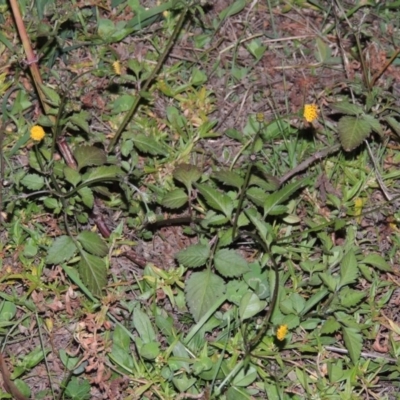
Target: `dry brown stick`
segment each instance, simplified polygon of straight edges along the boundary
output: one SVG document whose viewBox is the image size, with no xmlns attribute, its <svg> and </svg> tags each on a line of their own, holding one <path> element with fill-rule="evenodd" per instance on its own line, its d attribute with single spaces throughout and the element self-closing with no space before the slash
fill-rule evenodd
<svg viewBox="0 0 400 400">
<path fill-rule="evenodd" d="M 6 391 L 12 395 L 15 400 L 29 400 L 29 398 L 25 397 L 19 390 L 11 379 L 10 377 L 11 375 L 5 362 L 2 353 L 0 353 L 0 371 L 2 375 L 3 379 L 3 384 Z"/>
</svg>

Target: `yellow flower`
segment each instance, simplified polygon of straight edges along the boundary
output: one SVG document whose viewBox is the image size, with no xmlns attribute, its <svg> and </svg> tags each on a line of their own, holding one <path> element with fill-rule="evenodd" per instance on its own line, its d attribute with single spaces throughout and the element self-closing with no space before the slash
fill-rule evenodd
<svg viewBox="0 0 400 400">
<path fill-rule="evenodd" d="M 311 122 L 317 119 L 319 111 L 318 106 L 315 104 L 307 104 L 304 106 L 304 110 L 303 115 L 307 122 Z"/>
<path fill-rule="evenodd" d="M 279 341 L 283 341 L 285 338 L 288 332 L 288 326 L 285 324 L 279 326 L 276 332 L 276 336 Z"/>
<path fill-rule="evenodd" d="M 45 133 L 43 128 L 41 126 L 35 125 L 31 128 L 30 133 L 30 137 L 35 141 L 40 141 L 45 137 Z"/>
<path fill-rule="evenodd" d="M 116 61 L 112 64 L 113 66 L 114 71 L 116 75 L 121 75 L 121 66 L 119 61 L 118 60 Z"/>
</svg>

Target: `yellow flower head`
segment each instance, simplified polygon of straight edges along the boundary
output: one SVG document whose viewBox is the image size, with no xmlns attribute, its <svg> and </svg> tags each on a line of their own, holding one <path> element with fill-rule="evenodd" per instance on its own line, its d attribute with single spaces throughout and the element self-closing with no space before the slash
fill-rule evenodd
<svg viewBox="0 0 400 400">
<path fill-rule="evenodd" d="M 285 323 L 284 325 L 280 325 L 277 329 L 276 334 L 276 336 L 279 341 L 283 341 L 285 338 L 288 332 L 288 327 Z"/>
<path fill-rule="evenodd" d="M 35 125 L 31 128 L 30 133 L 30 137 L 35 141 L 40 141 L 45 137 L 45 133 L 43 128 L 41 126 Z"/>
<path fill-rule="evenodd" d="M 116 61 L 112 64 L 113 66 L 114 71 L 116 75 L 121 75 L 121 66 L 119 61 L 118 60 Z"/>
<path fill-rule="evenodd" d="M 319 117 L 318 116 L 319 111 L 318 106 L 315 104 L 307 104 L 304 106 L 304 110 L 303 115 L 307 122 L 312 122 Z"/>
</svg>

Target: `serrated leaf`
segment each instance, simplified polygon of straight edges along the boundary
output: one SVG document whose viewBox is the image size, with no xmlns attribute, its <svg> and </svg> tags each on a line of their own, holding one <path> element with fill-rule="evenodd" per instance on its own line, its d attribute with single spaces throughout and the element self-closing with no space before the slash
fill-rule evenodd
<svg viewBox="0 0 400 400">
<path fill-rule="evenodd" d="M 142 152 L 151 154 L 152 155 L 166 155 L 166 150 L 164 146 L 156 141 L 153 137 L 144 135 L 145 134 L 138 134 L 134 136 L 133 135 L 132 140 L 137 149 Z"/>
<path fill-rule="evenodd" d="M 331 275 L 327 273 L 319 273 L 318 275 L 323 282 L 326 287 L 332 292 L 335 292 L 336 289 L 338 284 L 338 280 L 334 277 Z"/>
<path fill-rule="evenodd" d="M 214 264 L 216 269 L 219 273 L 225 277 L 236 277 L 240 276 L 249 271 L 249 267 L 247 261 L 238 254 L 233 250 L 226 249 L 222 249 L 217 251 L 214 257 Z"/>
<path fill-rule="evenodd" d="M 65 179 L 75 187 L 81 180 L 81 176 L 78 171 L 68 166 L 65 166 L 63 170 L 65 178 Z"/>
<path fill-rule="evenodd" d="M 65 261 L 69 260 L 76 254 L 77 248 L 73 240 L 68 236 L 64 235 L 59 237 L 54 240 L 52 244 L 48 250 L 48 253 L 46 259 L 46 264 L 59 264 Z"/>
<path fill-rule="evenodd" d="M 122 175 L 122 170 L 117 166 L 100 166 L 102 167 L 93 168 L 83 175 L 82 179 L 86 184 L 91 183 L 94 181 L 98 182 L 99 181 L 106 181 L 110 179 L 116 180 L 118 176 Z"/>
<path fill-rule="evenodd" d="M 363 118 L 366 122 L 368 122 L 372 129 L 374 131 L 379 134 L 380 138 L 384 136 L 384 132 L 382 127 L 380 124 L 379 120 L 374 117 L 370 115 L 364 115 Z"/>
<path fill-rule="evenodd" d="M 335 103 L 330 105 L 332 109 L 340 113 L 347 115 L 355 116 L 362 115 L 364 114 L 362 107 L 351 103 L 347 101 L 340 101 L 342 102 Z"/>
<path fill-rule="evenodd" d="M 261 216 L 257 211 L 256 209 L 252 208 L 244 210 L 246 215 L 256 228 L 261 239 L 266 240 L 268 234 L 273 232 L 271 228 L 270 230 L 270 225 L 264 221 L 264 220 Z"/>
<path fill-rule="evenodd" d="M 92 255 L 81 249 L 81 259 L 79 263 L 79 273 L 83 283 L 85 284 L 94 296 L 101 297 L 102 295 L 102 290 L 106 287 L 107 283 L 107 267 L 105 261 L 101 258 L 97 256 Z"/>
<path fill-rule="evenodd" d="M 204 198 L 209 206 L 215 209 L 224 213 L 226 217 L 230 218 L 233 210 L 233 202 L 230 197 L 221 193 L 207 185 L 199 184 L 194 184 Z"/>
<path fill-rule="evenodd" d="M 223 279 L 211 272 L 211 270 L 207 270 L 205 271 L 193 273 L 186 282 L 185 287 L 185 294 L 187 303 L 190 311 L 195 321 L 198 322 L 201 318 L 225 292 L 225 285 Z"/>
<path fill-rule="evenodd" d="M 200 179 L 200 178 L 202 174 L 200 170 L 196 166 L 189 164 L 180 164 L 174 169 L 173 176 L 174 178 L 185 185 L 187 189 L 191 188 L 192 184 Z"/>
<path fill-rule="evenodd" d="M 176 209 L 181 207 L 188 202 L 188 195 L 181 189 L 175 189 L 168 193 L 164 196 L 161 202 L 162 205 L 171 209 Z"/>
<path fill-rule="evenodd" d="M 392 267 L 387 263 L 383 257 L 378 254 L 368 254 L 362 261 L 363 263 L 371 265 L 378 268 L 380 270 L 386 272 L 392 272 Z"/>
<path fill-rule="evenodd" d="M 39 84 L 41 89 L 44 93 L 46 97 L 46 102 L 52 105 L 57 106 L 60 104 L 60 98 L 57 92 L 53 89 L 43 84 Z"/>
<path fill-rule="evenodd" d="M 87 166 L 91 166 L 96 165 L 94 166 L 102 165 L 106 163 L 107 159 L 106 153 L 101 149 L 97 147 L 93 146 L 80 146 L 75 149 L 73 153 L 74 157 L 77 161 L 79 170 Z"/>
<path fill-rule="evenodd" d="M 235 187 L 239 189 L 243 186 L 244 180 L 240 175 L 232 171 L 226 170 L 220 170 L 222 171 L 218 171 L 213 175 L 217 180 L 226 185 Z"/>
<path fill-rule="evenodd" d="M 289 184 L 285 186 L 279 190 L 269 195 L 266 200 L 264 204 L 264 219 L 273 210 L 275 206 L 282 204 L 284 202 L 298 190 L 304 186 L 310 181 L 307 177 L 306 179 L 302 179 L 295 182 Z"/>
<path fill-rule="evenodd" d="M 320 333 L 323 335 L 328 335 L 332 334 L 340 329 L 341 326 L 333 317 L 329 317 L 325 322 L 322 327 Z"/>
<path fill-rule="evenodd" d="M 251 187 L 246 190 L 246 195 L 256 206 L 263 207 L 268 197 L 268 195 L 264 189 L 257 187 Z"/>
<path fill-rule="evenodd" d="M 91 118 L 89 113 L 85 111 L 82 111 L 78 113 L 74 113 L 69 119 L 69 122 L 76 126 L 80 128 L 85 132 L 88 133 L 90 132 L 89 125 L 87 121 Z"/>
<path fill-rule="evenodd" d="M 80 196 L 84 205 L 89 208 L 92 209 L 94 204 L 94 197 L 93 193 L 91 189 L 87 187 L 82 187 L 78 192 L 78 193 Z"/>
<path fill-rule="evenodd" d="M 352 151 L 357 147 L 368 137 L 371 132 L 372 128 L 370 124 L 361 117 L 357 118 L 355 117 L 345 116 L 340 119 L 338 123 L 339 138 L 342 146 L 345 151 Z"/>
<path fill-rule="evenodd" d="M 356 281 L 358 274 L 358 266 L 356 257 L 352 248 L 343 258 L 340 264 L 340 275 L 339 288 L 354 282 Z"/>
<path fill-rule="evenodd" d="M 361 354 L 362 345 L 363 341 L 362 340 L 362 336 L 357 329 L 343 326 L 342 329 L 343 337 L 345 346 L 348 351 L 353 364 L 355 364 L 359 361 Z"/>
<path fill-rule="evenodd" d="M 366 292 L 357 290 L 350 289 L 349 287 L 345 287 L 340 292 L 339 296 L 341 305 L 347 308 L 353 307 L 359 303 L 366 296 Z"/>
<path fill-rule="evenodd" d="M 179 252 L 175 256 L 180 264 L 190 268 L 194 268 L 199 267 L 205 264 L 208 259 L 210 255 L 210 250 L 209 246 L 201 244 L 194 244 Z"/>
<path fill-rule="evenodd" d="M 89 231 L 83 231 L 75 238 L 81 243 L 83 248 L 90 253 L 98 256 L 103 257 L 108 254 L 108 246 L 97 233 Z"/>
<path fill-rule="evenodd" d="M 44 179 L 43 177 L 36 174 L 27 174 L 22 178 L 21 183 L 24 186 L 30 190 L 35 190 L 33 191 L 40 190 L 44 185 Z"/>
</svg>

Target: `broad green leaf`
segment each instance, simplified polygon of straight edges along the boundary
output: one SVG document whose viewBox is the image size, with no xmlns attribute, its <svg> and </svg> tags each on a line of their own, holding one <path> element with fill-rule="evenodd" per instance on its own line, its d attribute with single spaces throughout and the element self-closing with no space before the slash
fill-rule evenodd
<svg viewBox="0 0 400 400">
<path fill-rule="evenodd" d="M 324 335 L 328 335 L 332 334 L 340 329 L 341 325 L 337 322 L 335 318 L 331 317 L 329 317 L 324 323 L 320 331 L 321 334 Z"/>
<path fill-rule="evenodd" d="M 249 267 L 247 261 L 238 254 L 233 250 L 226 249 L 222 249 L 217 251 L 214 257 L 214 261 L 215 267 L 218 272 L 225 277 L 236 277 L 240 276 L 249 271 Z"/>
<path fill-rule="evenodd" d="M 101 297 L 102 295 L 102 290 L 106 287 L 107 283 L 107 267 L 105 261 L 101 258 L 97 256 L 92 255 L 81 249 L 81 259 L 79 263 L 79 271 L 82 281 L 88 288 L 94 296 Z"/>
<path fill-rule="evenodd" d="M 243 297 L 240 303 L 239 310 L 239 314 L 241 321 L 243 321 L 256 315 L 266 307 L 266 302 L 260 300 L 256 294 L 252 292 L 247 292 Z"/>
<path fill-rule="evenodd" d="M 158 342 L 154 341 L 148 343 L 144 343 L 142 346 L 138 346 L 138 351 L 141 357 L 142 357 L 148 360 L 153 360 L 158 356 L 160 355 L 160 346 Z"/>
<path fill-rule="evenodd" d="M 65 166 L 64 169 L 64 173 L 65 179 L 75 187 L 81 180 L 81 176 L 79 172 L 74 169 L 69 167 L 70 166 Z"/>
<path fill-rule="evenodd" d="M 41 189 L 44 185 L 44 179 L 43 177 L 36 174 L 28 174 L 24 176 L 20 182 L 24 186 L 30 190 L 36 191 Z"/>
<path fill-rule="evenodd" d="M 364 115 L 364 112 L 361 106 L 354 104 L 351 103 L 346 100 L 347 101 L 343 101 L 336 103 L 334 103 L 330 105 L 332 109 L 342 114 L 354 116 Z"/>
<path fill-rule="evenodd" d="M 245 282 L 237 280 L 229 280 L 229 281 L 226 286 L 226 292 L 227 300 L 232 303 L 239 305 L 242 298 L 244 294 L 248 291 L 248 287 Z"/>
<path fill-rule="evenodd" d="M 189 164 L 180 164 L 174 169 L 173 176 L 174 178 L 185 185 L 188 190 L 190 189 L 193 183 L 199 180 L 202 174 L 200 170 L 200 169 L 193 165 Z"/>
<path fill-rule="evenodd" d="M 361 117 L 357 118 L 355 117 L 345 116 L 340 119 L 338 123 L 338 128 L 340 141 L 342 146 L 345 151 L 351 151 L 358 147 L 369 135 L 371 133 L 372 129 L 371 125 Z"/>
<path fill-rule="evenodd" d="M 83 231 L 77 236 L 77 240 L 81 243 L 83 248 L 90 253 L 97 256 L 102 257 L 106 256 L 108 253 L 108 246 L 98 234 L 94 232 L 88 231 Z"/>
<path fill-rule="evenodd" d="M 210 254 L 210 250 L 209 246 L 200 244 L 195 244 L 187 247 L 186 249 L 182 250 L 175 255 L 179 263 L 185 266 L 190 268 L 194 268 L 199 267 L 205 264 L 208 259 Z"/>
<path fill-rule="evenodd" d="M 186 282 L 185 287 L 185 293 L 187 304 L 192 315 L 197 323 L 203 315 L 207 313 L 207 312 L 220 297 L 224 295 L 225 291 L 225 285 L 223 279 L 214 274 L 211 270 L 208 269 L 204 271 L 193 273 Z"/>
<path fill-rule="evenodd" d="M 268 197 L 268 195 L 264 189 L 257 187 L 251 187 L 246 190 L 246 195 L 256 206 L 263 207 Z"/>
<path fill-rule="evenodd" d="M 225 185 L 231 186 L 235 187 L 239 189 L 243 186 L 244 180 L 240 175 L 232 171 L 226 170 L 221 170 L 213 174 L 213 177 Z"/>
<path fill-rule="evenodd" d="M 91 391 L 91 386 L 88 380 L 83 378 L 78 378 L 73 375 L 65 389 L 65 393 L 69 399 L 74 400 L 87 400 L 91 398 L 90 389 Z"/>
<path fill-rule="evenodd" d="M 359 360 L 361 355 L 362 343 L 363 343 L 362 336 L 357 329 L 343 326 L 342 329 L 343 337 L 345 346 L 348 351 L 353 364 L 356 364 Z"/>
<path fill-rule="evenodd" d="M 76 254 L 77 248 L 73 241 L 70 237 L 65 235 L 66 236 L 61 236 L 55 239 L 52 244 L 48 251 L 46 259 L 46 264 L 57 264 L 61 263 L 70 259 Z"/>
<path fill-rule="evenodd" d="M 339 296 L 340 301 L 341 305 L 347 308 L 353 307 L 361 302 L 361 300 L 368 294 L 364 291 L 355 290 L 348 288 L 350 287 L 345 287 L 340 291 Z"/>
<path fill-rule="evenodd" d="M 339 288 L 344 286 L 355 282 L 357 278 L 358 274 L 358 269 L 357 260 L 353 250 L 349 250 L 345 255 L 342 260 L 340 264 L 340 275 Z"/>
<path fill-rule="evenodd" d="M 86 133 L 89 133 L 90 131 L 89 125 L 87 121 L 90 119 L 90 114 L 86 111 L 82 111 L 78 113 L 74 113 L 69 119 L 69 122 L 73 125 L 74 125 L 81 129 Z"/>
<path fill-rule="evenodd" d="M 163 198 L 161 202 L 162 205 L 168 208 L 172 209 L 176 209 L 181 207 L 188 202 L 188 195 L 181 189 L 175 189 L 167 193 Z"/>
<path fill-rule="evenodd" d="M 248 388 L 256 379 L 258 375 L 257 371 L 254 367 L 250 365 L 248 368 L 242 368 L 239 372 L 235 377 L 232 383 L 236 386 Z"/>
<path fill-rule="evenodd" d="M 330 60 L 332 52 L 331 49 L 325 41 L 318 37 L 316 37 L 317 52 L 316 53 L 318 61 L 324 63 L 328 62 Z"/>
<path fill-rule="evenodd" d="M 329 274 L 324 272 L 325 273 L 319 273 L 318 275 L 325 285 L 331 292 L 335 292 L 338 285 L 338 281 L 336 278 Z"/>
<path fill-rule="evenodd" d="M 380 135 L 381 139 L 384 135 L 384 131 L 378 119 L 370 115 L 364 115 L 363 118 L 366 122 L 368 122 L 372 129 L 374 131 Z"/>
<path fill-rule="evenodd" d="M 220 12 L 219 16 L 220 20 L 222 20 L 238 13 L 243 10 L 246 4 L 246 0 L 237 0 L 231 4 L 226 8 L 222 11 Z"/>
<path fill-rule="evenodd" d="M 75 149 L 73 153 L 74 157 L 77 161 L 79 170 L 81 170 L 83 167 L 96 165 L 95 166 L 103 165 L 106 163 L 107 159 L 106 153 L 101 149 L 97 147 L 93 146 L 80 146 Z"/>
<path fill-rule="evenodd" d="M 113 334 L 112 340 L 113 342 L 110 356 L 116 363 L 129 371 L 133 369 L 134 365 L 134 361 L 130 349 L 130 338 L 125 329 L 124 329 L 118 324 L 116 324 Z"/>
<path fill-rule="evenodd" d="M 381 255 L 373 253 L 367 255 L 363 260 L 362 258 L 362 263 L 363 263 L 374 266 L 375 267 L 382 271 L 387 272 L 391 272 L 392 268 L 385 260 Z"/>
<path fill-rule="evenodd" d="M 161 155 L 163 156 L 168 154 L 168 153 L 165 147 L 154 139 L 152 136 L 147 136 L 143 134 L 139 134 L 132 136 L 132 140 L 137 149 L 142 152 L 151 154 L 152 155 Z"/>
<path fill-rule="evenodd" d="M 39 84 L 41 89 L 44 93 L 46 97 L 46 102 L 50 104 L 55 106 L 59 106 L 60 102 L 60 98 L 57 92 L 53 89 L 43 84 Z"/>
<path fill-rule="evenodd" d="M 87 187 L 82 187 L 84 188 L 79 189 L 78 193 L 80 196 L 84 205 L 89 208 L 92 209 L 94 204 L 94 197 L 93 193 L 91 189 Z"/>
<path fill-rule="evenodd" d="M 135 308 L 133 315 L 133 323 L 141 339 L 144 343 L 148 343 L 156 341 L 156 334 L 154 330 L 150 320 L 147 314 L 139 308 Z"/>
<path fill-rule="evenodd" d="M 274 208 L 274 207 L 283 203 L 293 195 L 297 191 L 304 186 L 310 181 L 307 177 L 306 179 L 302 179 L 284 186 L 283 188 L 269 195 L 266 200 L 264 206 L 264 219 Z"/>
<path fill-rule="evenodd" d="M 272 227 L 267 223 L 264 220 L 258 212 L 253 208 L 245 210 L 245 214 L 254 225 L 256 228 L 261 239 L 265 241 L 269 233 L 272 233 Z"/>
<path fill-rule="evenodd" d="M 229 196 L 221 193 L 207 185 L 201 184 L 194 184 L 204 198 L 209 206 L 215 209 L 224 213 L 226 217 L 230 218 L 233 210 L 233 203 Z"/>
<path fill-rule="evenodd" d="M 93 168 L 83 175 L 82 180 L 87 184 L 102 181 L 106 181 L 111 179 L 113 180 L 117 180 L 118 176 L 122 175 L 122 171 L 119 167 L 115 166 L 100 166 L 102 167 Z"/>
</svg>

